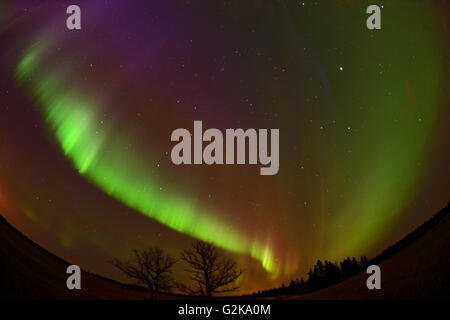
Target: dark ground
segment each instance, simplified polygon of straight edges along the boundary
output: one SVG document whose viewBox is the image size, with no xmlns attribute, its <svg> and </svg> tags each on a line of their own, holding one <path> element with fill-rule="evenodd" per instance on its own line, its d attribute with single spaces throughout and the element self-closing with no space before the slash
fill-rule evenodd
<svg viewBox="0 0 450 320">
<path fill-rule="evenodd" d="M 432 223 L 421 227 L 395 245 L 395 250 L 386 250 L 383 258 L 379 265 L 381 269 L 381 290 L 367 290 L 366 281 L 368 275 L 363 272 L 331 287 L 302 296 L 277 296 L 272 299 L 310 299 L 314 300 L 347 299 L 413 299 L 422 298 L 429 299 L 450 298 L 450 224 L 448 210 Z M 13 227 L 0 215 L 0 299 L 150 299 L 151 295 L 146 290 L 139 287 L 127 285 L 96 275 L 82 271 L 82 290 L 67 290 L 66 285 L 66 269 L 69 263 L 50 253 L 30 240 Z M 160 295 L 158 299 L 181 299 L 190 297 L 178 295 Z M 241 297 L 247 300 L 252 297 Z"/>
</svg>

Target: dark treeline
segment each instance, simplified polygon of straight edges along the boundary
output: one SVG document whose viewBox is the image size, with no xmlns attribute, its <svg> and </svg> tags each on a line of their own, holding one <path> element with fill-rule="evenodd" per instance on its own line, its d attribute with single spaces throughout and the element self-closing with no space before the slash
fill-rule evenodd
<svg viewBox="0 0 450 320">
<path fill-rule="evenodd" d="M 289 285 L 282 284 L 281 288 L 277 288 L 255 292 L 252 295 L 263 296 L 269 296 L 291 294 L 304 294 L 328 287 L 359 273 L 367 268 L 368 264 L 368 259 L 364 256 L 358 260 L 354 257 L 348 257 L 340 262 L 331 262 L 327 260 L 323 262 L 319 259 L 313 267 L 308 271 L 306 281 L 304 278 L 292 280 Z"/>
<path fill-rule="evenodd" d="M 272 296 L 290 294 L 305 294 L 331 286 L 363 271 L 370 265 L 377 265 L 386 260 L 410 245 L 439 223 L 443 223 L 450 211 L 450 202 L 446 206 L 428 220 L 413 231 L 369 261 L 364 255 L 358 262 L 355 257 L 351 258 L 347 258 L 340 263 L 318 260 L 313 268 L 310 268 L 305 281 L 304 278 L 292 280 L 289 285 L 282 284 L 281 287 L 252 293 L 257 296 Z"/>
<path fill-rule="evenodd" d="M 450 203 L 448 203 L 447 206 L 442 209 L 428 220 L 413 231 L 397 242 L 393 245 L 389 247 L 380 254 L 371 260 L 369 264 L 378 264 L 387 259 L 391 257 L 398 252 L 407 247 L 422 236 L 429 230 L 439 223 L 445 222 L 445 217 L 450 211 Z"/>
</svg>

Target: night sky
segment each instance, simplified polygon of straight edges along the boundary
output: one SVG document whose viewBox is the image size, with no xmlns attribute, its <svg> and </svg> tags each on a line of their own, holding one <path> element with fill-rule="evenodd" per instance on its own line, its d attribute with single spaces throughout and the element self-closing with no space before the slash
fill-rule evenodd
<svg viewBox="0 0 450 320">
<path fill-rule="evenodd" d="M 126 280 L 108 261 L 114 257 L 128 258 L 133 248 L 159 246 L 174 256 L 196 238 L 214 243 L 246 270 L 240 282 L 243 292 L 269 288 L 303 275 L 317 259 L 340 260 L 348 256 L 373 256 L 433 215 L 450 200 L 449 61 L 449 8 L 445 1 L 255 1 L 0 1 L 0 213 L 27 236 L 50 251 L 87 270 L 119 280 Z M 171 132 L 179 127 L 193 131 L 193 120 L 201 120 L 206 128 L 280 129 L 280 169 L 276 176 L 260 176 L 259 165 L 174 165 L 171 161 Z M 66 29 L 66 7 L 72 3 L 81 6 L 83 29 L 73 31 Z M 382 30 L 366 29 L 366 7 L 371 4 L 382 5 Z M 176 276 L 183 279 L 181 262 Z"/>
</svg>

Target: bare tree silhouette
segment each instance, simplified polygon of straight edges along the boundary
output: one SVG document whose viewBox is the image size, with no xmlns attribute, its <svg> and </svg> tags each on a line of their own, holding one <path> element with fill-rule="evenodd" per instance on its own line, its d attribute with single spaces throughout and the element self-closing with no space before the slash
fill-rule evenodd
<svg viewBox="0 0 450 320">
<path fill-rule="evenodd" d="M 112 260 L 112 264 L 122 271 L 127 276 L 136 280 L 138 284 L 145 285 L 156 298 L 158 294 L 164 291 L 169 292 L 174 285 L 174 282 L 172 277 L 173 267 L 177 261 L 169 255 L 164 253 L 162 249 L 150 247 L 150 248 L 142 250 L 133 250 L 133 260 L 129 261 L 123 261 L 116 259 Z"/>
<path fill-rule="evenodd" d="M 217 249 L 212 244 L 201 241 L 192 242 L 191 248 L 182 250 L 181 259 L 187 263 L 189 267 L 186 271 L 190 274 L 190 278 L 195 284 L 192 288 L 181 284 L 178 285 L 179 289 L 189 294 L 205 296 L 209 297 L 214 294 L 234 291 L 240 287 L 236 286 L 228 286 L 240 277 L 243 271 L 237 268 L 236 264 L 233 260 L 225 258 L 221 258 Z"/>
</svg>

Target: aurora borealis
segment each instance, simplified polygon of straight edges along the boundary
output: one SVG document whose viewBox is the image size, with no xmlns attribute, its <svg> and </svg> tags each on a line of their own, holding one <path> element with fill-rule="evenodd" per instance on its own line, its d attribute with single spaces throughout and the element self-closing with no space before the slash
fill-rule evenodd
<svg viewBox="0 0 450 320">
<path fill-rule="evenodd" d="M 3 1 L 0 5 L 1 80 L 0 117 L 0 211 L 13 225 L 47 249 L 91 271 L 123 280 L 107 261 L 112 257 L 126 257 L 132 248 L 156 245 L 175 255 L 194 239 L 208 240 L 236 259 L 246 270 L 240 284 L 243 292 L 270 287 L 303 275 L 316 259 L 338 260 L 344 257 L 376 254 L 447 203 L 449 186 L 448 30 L 444 2 L 398 1 L 383 4 L 382 30 L 367 30 L 365 25 L 367 1 L 124 1 L 77 1 L 82 11 L 82 30 L 72 31 L 65 29 L 66 7 L 71 3 L 51 1 Z M 280 168 L 277 176 L 259 176 L 259 168 L 247 165 L 175 166 L 170 159 L 170 133 L 177 128 L 191 128 L 196 119 L 213 128 L 280 128 Z"/>
</svg>

